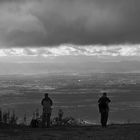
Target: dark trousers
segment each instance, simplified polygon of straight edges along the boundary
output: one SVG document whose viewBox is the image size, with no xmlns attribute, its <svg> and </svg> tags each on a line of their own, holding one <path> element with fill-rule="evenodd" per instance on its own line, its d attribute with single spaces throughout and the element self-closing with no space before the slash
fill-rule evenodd
<svg viewBox="0 0 140 140">
<path fill-rule="evenodd" d="M 107 125 L 108 115 L 108 111 L 102 111 L 101 114 L 101 121 L 102 127 L 106 127 Z"/>
<path fill-rule="evenodd" d="M 51 127 L 50 126 L 50 121 L 51 113 L 43 113 L 42 118 L 42 126 L 45 127 L 46 127 L 46 122 L 47 124 L 47 128 Z"/>
</svg>

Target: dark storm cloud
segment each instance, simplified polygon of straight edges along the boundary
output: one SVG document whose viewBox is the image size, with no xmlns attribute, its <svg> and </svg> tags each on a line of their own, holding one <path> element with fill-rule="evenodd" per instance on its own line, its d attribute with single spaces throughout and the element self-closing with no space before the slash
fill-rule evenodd
<svg viewBox="0 0 140 140">
<path fill-rule="evenodd" d="M 128 42 L 129 43 L 140 43 L 140 14 L 139 16 L 140 10 L 139 8 L 140 2 L 139 0 L 102 0 L 38 0 L 0 0 L 0 46 L 50 46 L 64 44 L 66 43 L 71 44 L 87 45 L 92 44 L 119 44 Z"/>
</svg>

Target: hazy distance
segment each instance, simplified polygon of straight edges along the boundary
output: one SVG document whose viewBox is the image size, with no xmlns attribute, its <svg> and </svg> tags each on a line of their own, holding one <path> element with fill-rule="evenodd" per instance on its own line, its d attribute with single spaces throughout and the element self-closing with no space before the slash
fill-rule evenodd
<svg viewBox="0 0 140 140">
<path fill-rule="evenodd" d="M 120 56 L 119 59 L 114 57 L 110 58 L 100 58 L 92 56 L 66 56 L 48 57 L 44 58 L 40 57 L 34 58 L 36 57 L 25 57 L 19 56 L 21 57 L 3 57 L 0 61 L 0 75 L 15 74 L 30 74 L 59 73 L 85 73 L 131 73 L 140 72 L 140 61 L 138 61 L 138 58 L 133 59 L 129 59 L 129 57 L 123 57 L 123 60 Z"/>
</svg>

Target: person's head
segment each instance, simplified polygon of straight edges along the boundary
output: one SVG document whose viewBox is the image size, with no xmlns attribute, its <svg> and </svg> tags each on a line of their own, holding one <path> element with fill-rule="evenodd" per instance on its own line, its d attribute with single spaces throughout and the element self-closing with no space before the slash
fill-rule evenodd
<svg viewBox="0 0 140 140">
<path fill-rule="evenodd" d="M 104 91 L 103 96 L 106 97 L 107 95 L 106 91 L 105 93 Z"/>
<path fill-rule="evenodd" d="M 45 98 L 48 98 L 48 93 L 45 93 L 44 97 L 45 95 Z"/>
</svg>

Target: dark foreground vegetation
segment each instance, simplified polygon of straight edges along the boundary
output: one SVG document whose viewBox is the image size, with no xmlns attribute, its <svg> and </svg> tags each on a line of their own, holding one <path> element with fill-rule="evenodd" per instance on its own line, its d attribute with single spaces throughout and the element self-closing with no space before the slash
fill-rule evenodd
<svg viewBox="0 0 140 140">
<path fill-rule="evenodd" d="M 24 127 L 6 128 L 0 129 L 0 140 L 139 140 L 140 138 L 140 134 L 139 132 L 140 128 L 140 124 L 128 124 L 130 125 L 124 124 L 126 125 L 111 125 L 106 128 L 102 128 L 99 126 L 57 126 L 47 129 L 49 128 L 32 128 Z"/>
<path fill-rule="evenodd" d="M 2 111 L 0 108 L 0 128 L 11 127 L 11 128 L 14 127 L 22 127 L 20 128 L 24 127 L 37 128 L 41 128 L 42 126 L 42 115 L 39 114 L 39 110 L 37 108 L 36 110 L 33 114 L 32 118 L 29 123 L 28 121 L 27 123 L 27 118 L 25 113 L 21 120 L 19 123 L 18 118 L 16 115 L 14 109 L 13 111 L 7 110 L 9 111 Z M 59 109 L 58 111 L 58 115 L 54 117 L 51 118 L 51 127 L 64 126 L 74 126 L 85 125 L 85 122 L 82 120 L 80 120 L 80 121 L 70 116 L 65 116 L 64 118 L 64 113 L 62 109 Z"/>
<path fill-rule="evenodd" d="M 0 140 L 140 140 L 140 132 L 139 134 L 140 128 L 140 124 L 131 124 L 111 125 L 107 126 L 107 128 L 102 128 L 101 126 L 95 125 L 88 125 L 83 121 L 79 121 L 75 119 L 72 117 L 64 117 L 64 113 L 61 109 L 58 111 L 58 115 L 51 120 L 51 128 L 42 128 L 41 125 L 42 124 L 41 117 L 39 114 L 38 110 L 35 111 L 31 120 L 30 123 L 27 123 L 26 113 L 23 117 L 23 121 L 20 123 L 18 123 L 18 116 L 17 118 L 14 111 L 11 112 L 9 111 L 4 112 L 0 109 Z"/>
</svg>

